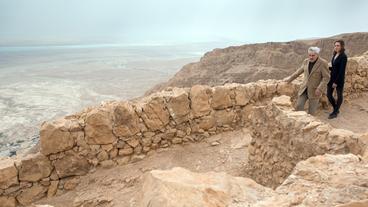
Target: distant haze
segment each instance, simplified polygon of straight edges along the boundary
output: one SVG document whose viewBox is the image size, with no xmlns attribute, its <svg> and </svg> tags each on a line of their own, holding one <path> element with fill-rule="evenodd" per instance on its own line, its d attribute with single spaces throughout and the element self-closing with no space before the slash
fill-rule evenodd
<svg viewBox="0 0 368 207">
<path fill-rule="evenodd" d="M 132 1 L 124 0 L 0 0 L 0 45 L 49 44 L 110 43 L 135 44 L 175 44 L 199 42 L 248 42 L 283 41 L 304 38 L 329 36 L 341 33 L 368 31 L 368 1 L 364 0 L 349 1 L 345 0 L 275 0 L 181 0 L 136 0 Z"/>
</svg>

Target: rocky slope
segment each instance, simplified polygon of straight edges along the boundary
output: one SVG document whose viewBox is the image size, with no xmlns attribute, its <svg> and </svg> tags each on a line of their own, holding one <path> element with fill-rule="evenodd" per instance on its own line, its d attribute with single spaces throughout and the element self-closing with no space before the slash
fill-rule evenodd
<svg viewBox="0 0 368 207">
<path fill-rule="evenodd" d="M 253 82 L 262 79 L 281 79 L 290 74 L 295 70 L 306 57 L 307 48 L 311 46 L 317 46 L 321 48 L 321 56 L 329 61 L 333 48 L 333 42 L 338 39 L 343 39 L 346 43 L 346 49 L 349 57 L 360 55 L 368 50 L 368 33 L 350 33 L 331 37 L 309 40 L 299 40 L 287 42 L 272 42 L 256 44 L 248 44 L 240 46 L 233 46 L 222 49 L 216 49 L 205 54 L 199 62 L 191 63 L 186 65 L 172 78 L 168 82 L 159 84 L 147 91 L 146 95 L 170 87 L 189 87 L 196 84 L 211 85 L 209 86 L 220 85 L 227 83 L 244 83 Z"/>
</svg>

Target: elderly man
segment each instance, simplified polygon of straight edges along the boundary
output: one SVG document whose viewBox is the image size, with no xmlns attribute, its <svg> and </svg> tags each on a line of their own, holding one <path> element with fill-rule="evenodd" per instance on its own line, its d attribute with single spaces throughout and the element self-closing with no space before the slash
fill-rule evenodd
<svg viewBox="0 0 368 207">
<path fill-rule="evenodd" d="M 326 61 L 319 56 L 320 49 L 317 47 L 310 47 L 308 50 L 308 54 L 309 58 L 304 60 L 300 68 L 290 76 L 283 80 L 289 83 L 291 82 L 303 73 L 304 73 L 304 79 L 299 90 L 298 95 L 296 111 L 297 110 L 299 111 L 304 110 L 304 106 L 307 100 L 309 100 L 309 104 L 308 113 L 314 115 L 318 108 L 319 104 L 319 99 L 324 91 L 325 91 L 330 78 L 328 69 L 328 65 Z"/>
</svg>

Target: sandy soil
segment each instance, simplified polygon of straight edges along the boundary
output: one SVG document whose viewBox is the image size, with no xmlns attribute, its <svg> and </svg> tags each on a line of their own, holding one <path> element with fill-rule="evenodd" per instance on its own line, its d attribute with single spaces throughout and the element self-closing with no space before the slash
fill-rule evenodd
<svg viewBox="0 0 368 207">
<path fill-rule="evenodd" d="M 337 118 L 333 119 L 328 119 L 329 112 L 330 114 L 332 109 L 328 110 L 320 111 L 317 116 L 321 120 L 330 124 L 336 128 L 340 128 L 350 130 L 356 133 L 368 133 L 368 93 L 361 95 L 361 97 L 349 100 L 344 102 L 340 110 L 340 113 Z"/>
<path fill-rule="evenodd" d="M 183 167 L 196 172 L 220 171 L 228 173 L 235 176 L 244 176 L 244 167 L 247 161 L 247 147 L 251 137 L 247 129 L 242 129 L 213 136 L 200 143 L 190 143 L 183 145 L 177 145 L 173 147 L 165 149 L 161 149 L 149 155 L 144 159 L 140 161 L 126 165 L 107 169 L 98 168 L 94 173 L 81 177 L 80 182 L 77 188 L 64 194 L 39 201 L 38 204 L 49 204 L 57 207 L 80 206 L 111 206 L 133 207 L 137 205 L 141 191 L 142 177 L 144 173 L 153 169 L 170 169 L 174 167 Z"/>
</svg>

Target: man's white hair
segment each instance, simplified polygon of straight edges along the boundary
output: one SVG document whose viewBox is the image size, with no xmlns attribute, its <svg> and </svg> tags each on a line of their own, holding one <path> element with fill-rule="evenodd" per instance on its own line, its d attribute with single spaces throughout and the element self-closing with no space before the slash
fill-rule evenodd
<svg viewBox="0 0 368 207">
<path fill-rule="evenodd" d="M 309 47 L 308 49 L 308 53 L 311 53 L 312 52 L 316 54 L 320 54 L 319 53 L 321 49 L 317 47 L 313 46 L 314 47 Z"/>
</svg>

